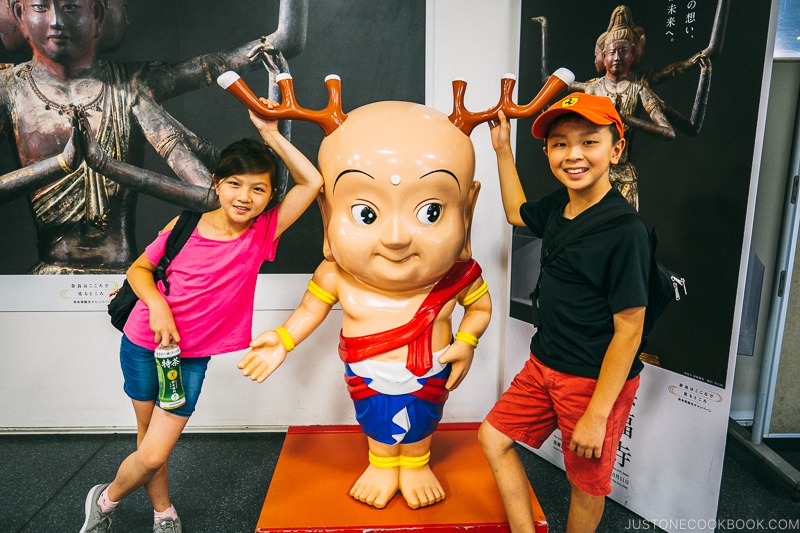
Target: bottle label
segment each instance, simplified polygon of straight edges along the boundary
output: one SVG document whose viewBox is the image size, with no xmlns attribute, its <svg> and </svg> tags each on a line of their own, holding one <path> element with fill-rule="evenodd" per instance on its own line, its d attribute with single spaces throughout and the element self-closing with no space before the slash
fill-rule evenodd
<svg viewBox="0 0 800 533">
<path fill-rule="evenodd" d="M 155 359 L 157 367 L 159 384 L 159 391 L 158 404 L 163 409 L 168 410 L 177 408 L 185 404 L 185 395 L 181 379 L 180 356 L 180 350 L 176 345 L 171 345 L 166 347 L 160 346 L 155 350 Z"/>
</svg>

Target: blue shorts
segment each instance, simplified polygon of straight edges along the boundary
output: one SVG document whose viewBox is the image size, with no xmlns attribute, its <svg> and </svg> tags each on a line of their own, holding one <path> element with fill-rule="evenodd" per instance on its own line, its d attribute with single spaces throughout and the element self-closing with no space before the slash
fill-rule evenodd
<svg viewBox="0 0 800 533">
<path fill-rule="evenodd" d="M 158 374 L 153 351 L 136 345 L 123 334 L 120 349 L 120 361 L 124 379 L 124 391 L 132 400 L 143 401 L 157 401 L 159 389 Z M 189 418 L 194 411 L 199 397 L 210 357 L 199 358 L 181 358 L 181 373 L 186 401 L 181 407 L 167 411 L 173 414 Z"/>
<path fill-rule="evenodd" d="M 356 413 L 356 418 L 364 434 L 375 441 L 389 445 L 416 443 L 426 438 L 434 433 L 443 416 L 444 402 L 429 401 L 410 394 L 393 395 L 377 393 L 370 396 L 353 401 Z M 451 370 L 449 362 L 443 370 L 429 378 L 421 378 L 417 380 L 421 385 L 433 377 L 442 380 L 442 390 Z M 404 423 L 409 423 L 408 427 L 401 426 L 395 417 L 404 411 L 406 415 L 398 417 Z M 348 364 L 344 364 L 346 377 L 354 375 Z"/>
</svg>

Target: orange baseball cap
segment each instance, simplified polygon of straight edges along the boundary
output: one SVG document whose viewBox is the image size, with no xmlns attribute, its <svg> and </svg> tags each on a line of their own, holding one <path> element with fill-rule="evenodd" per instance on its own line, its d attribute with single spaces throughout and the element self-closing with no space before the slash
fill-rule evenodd
<svg viewBox="0 0 800 533">
<path fill-rule="evenodd" d="M 598 125 L 614 124 L 619 134 L 620 138 L 624 138 L 624 128 L 620 117 L 609 97 L 589 94 L 581 92 L 575 92 L 552 105 L 535 120 L 532 127 L 532 133 L 534 137 L 544 139 L 552 122 L 558 117 L 568 113 L 575 113 Z"/>
</svg>

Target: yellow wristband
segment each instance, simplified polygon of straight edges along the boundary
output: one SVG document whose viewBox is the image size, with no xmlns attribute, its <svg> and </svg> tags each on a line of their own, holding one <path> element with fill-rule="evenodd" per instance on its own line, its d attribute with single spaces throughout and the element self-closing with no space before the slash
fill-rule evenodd
<svg viewBox="0 0 800 533">
<path fill-rule="evenodd" d="M 380 457 L 375 455 L 370 451 L 368 452 L 369 460 L 370 464 L 378 468 L 382 468 L 386 469 L 400 466 L 400 456 L 388 457 Z"/>
<path fill-rule="evenodd" d="M 425 455 L 417 457 L 413 457 L 402 455 L 399 456 L 399 466 L 407 468 L 421 468 L 429 463 L 430 455 L 430 450 Z"/>
<path fill-rule="evenodd" d="M 329 305 L 333 305 L 337 303 L 338 299 L 330 293 L 323 289 L 312 280 L 309 280 L 307 287 L 308 292 L 324 303 Z"/>
<path fill-rule="evenodd" d="M 291 352 L 295 348 L 295 344 L 289 333 L 285 328 L 281 326 L 276 328 L 275 331 L 280 338 L 287 352 Z"/>
<path fill-rule="evenodd" d="M 485 281 L 478 289 L 468 295 L 460 302 L 462 306 L 466 307 L 474 303 L 484 295 L 488 292 L 488 285 Z"/>
<path fill-rule="evenodd" d="M 57 161 L 61 169 L 68 174 L 70 174 L 75 171 L 67 164 L 67 163 L 65 159 L 62 154 L 58 154 L 57 159 Z"/>
<path fill-rule="evenodd" d="M 456 341 L 462 341 L 468 344 L 474 348 L 477 348 L 479 340 L 476 336 L 466 332 L 460 331 L 456 333 L 455 338 Z"/>
</svg>

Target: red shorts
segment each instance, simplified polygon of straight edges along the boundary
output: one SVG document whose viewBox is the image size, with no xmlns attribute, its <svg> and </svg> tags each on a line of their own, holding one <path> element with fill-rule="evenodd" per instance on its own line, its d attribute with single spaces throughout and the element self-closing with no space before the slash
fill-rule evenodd
<svg viewBox="0 0 800 533">
<path fill-rule="evenodd" d="M 584 458 L 569 450 L 571 435 L 576 423 L 584 413 L 596 386 L 596 379 L 586 378 L 558 372 L 544 365 L 532 354 L 523 368 L 486 417 L 487 421 L 500 432 L 537 450 L 556 428 L 561 430 L 563 451 L 566 474 L 571 482 L 584 493 L 595 496 L 605 496 L 611 493 L 611 476 L 617 455 L 616 451 L 626 425 L 640 380 L 638 375 L 626 381 L 609 415 L 601 457 Z"/>
</svg>

